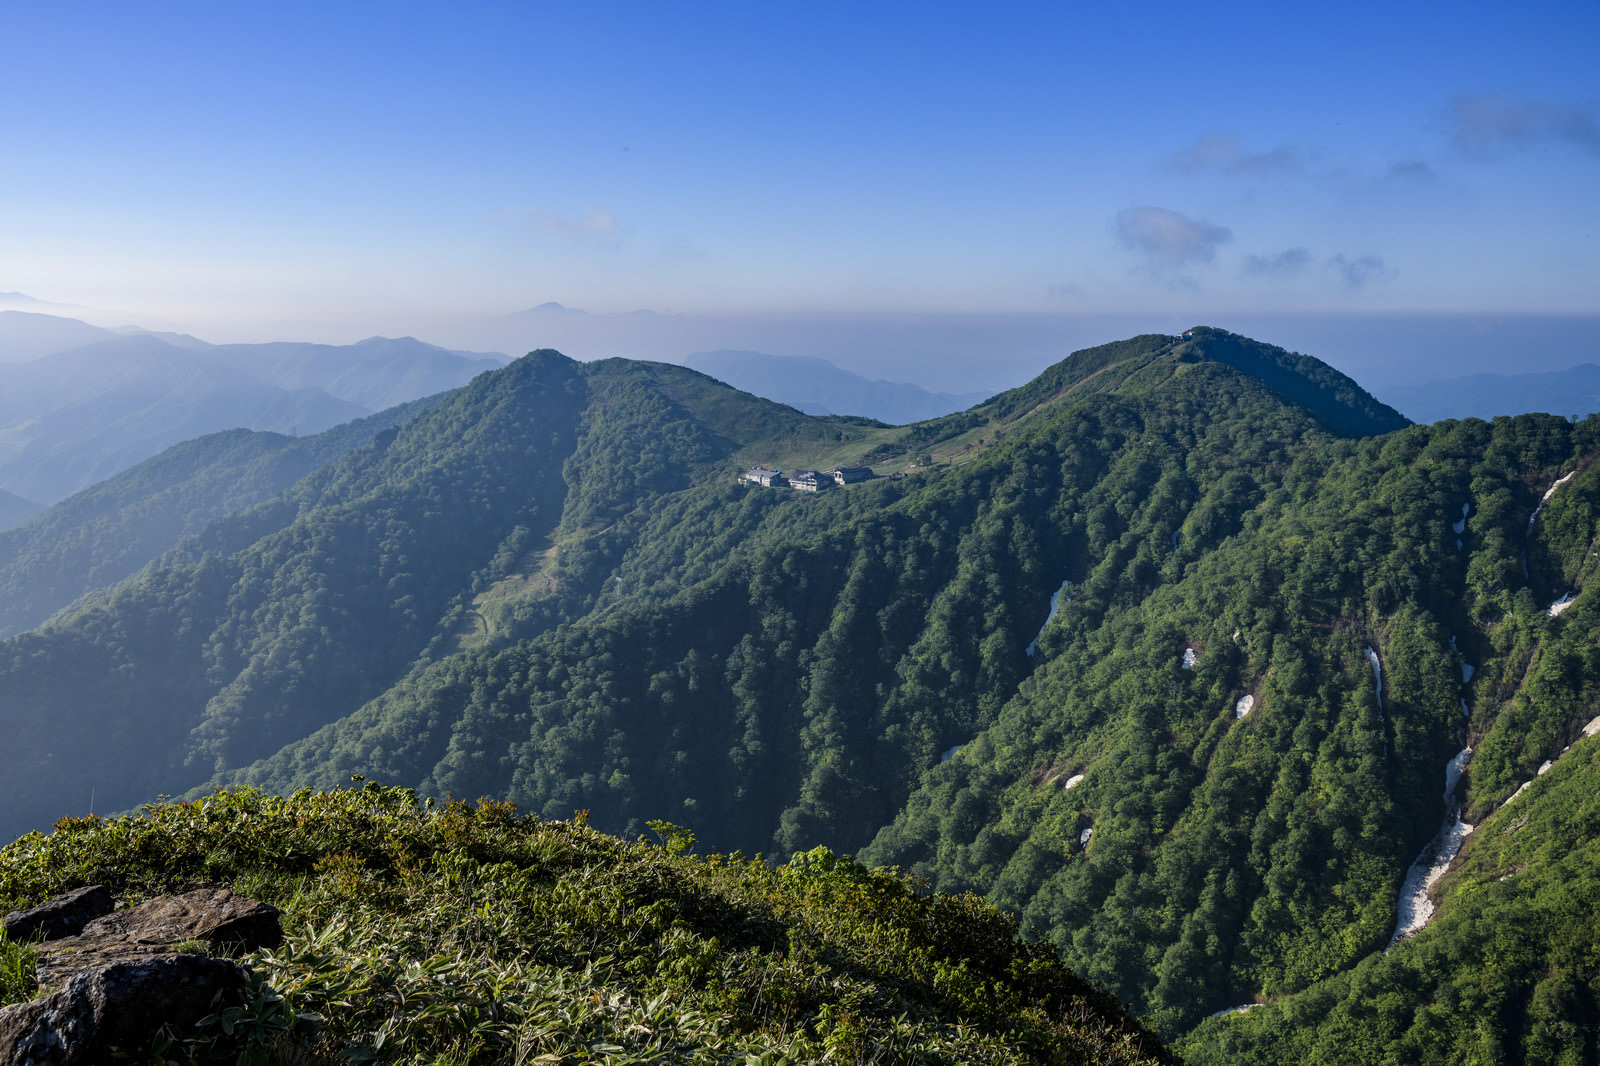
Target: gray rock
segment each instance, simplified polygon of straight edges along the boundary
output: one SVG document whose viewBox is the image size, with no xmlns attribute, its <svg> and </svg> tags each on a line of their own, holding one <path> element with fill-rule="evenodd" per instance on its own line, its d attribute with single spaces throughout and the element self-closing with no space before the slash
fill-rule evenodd
<svg viewBox="0 0 1600 1066">
<path fill-rule="evenodd" d="M 82 972 L 118 962 L 170 952 L 183 940 L 204 939 L 213 950 L 238 953 L 277 945 L 283 939 L 276 907 L 221 889 L 202 889 L 176 896 L 166 896 L 90 921 L 78 935 L 41 944 L 36 973 L 40 986 L 56 984 Z"/>
<path fill-rule="evenodd" d="M 112 913 L 114 905 L 110 890 L 102 885 L 91 885 L 69 891 L 33 908 L 7 914 L 3 920 L 4 933 L 9 939 L 20 941 L 39 939 L 48 940 L 77 935 L 90 920 Z"/>
<path fill-rule="evenodd" d="M 235 963 L 200 955 L 156 955 L 134 960 L 115 962 L 71 977 L 63 987 L 47 997 L 0 1010 L 0 1062 L 8 1066 L 100 1066 L 111 1061 L 115 1049 L 143 1052 L 164 1023 L 188 1027 L 225 1004 L 245 983 L 245 971 Z"/>
</svg>

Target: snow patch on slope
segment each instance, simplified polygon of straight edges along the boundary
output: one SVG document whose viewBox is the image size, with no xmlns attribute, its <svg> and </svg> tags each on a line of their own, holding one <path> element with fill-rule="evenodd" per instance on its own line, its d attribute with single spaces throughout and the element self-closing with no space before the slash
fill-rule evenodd
<svg viewBox="0 0 1600 1066">
<path fill-rule="evenodd" d="M 1384 733 L 1384 757 L 1388 755 L 1387 740 L 1387 728 L 1382 697 L 1382 668 L 1380 659 L 1373 646 L 1367 645 L 1365 651 L 1374 673 L 1377 708 L 1381 727 Z"/>
<path fill-rule="evenodd" d="M 1057 615 L 1063 602 L 1070 602 L 1070 580 L 1064 580 L 1051 597 L 1048 615 L 1035 637 L 1025 648 L 1025 652 L 1030 658 L 1034 655 L 1039 640 L 1043 635 L 1045 629 Z"/>
<path fill-rule="evenodd" d="M 1473 830 L 1473 826 L 1463 821 L 1455 793 L 1462 774 L 1471 758 L 1472 748 L 1468 746 L 1446 763 L 1444 792 L 1445 816 L 1441 828 L 1410 867 L 1398 898 L 1396 928 L 1390 942 L 1390 948 L 1424 928 L 1435 912 L 1427 892 L 1446 871 L 1458 853 L 1465 839 Z"/>
<path fill-rule="evenodd" d="M 1529 519 L 1526 535 L 1531 536 L 1535 522 L 1544 505 L 1549 501 L 1557 489 L 1563 484 L 1575 476 L 1576 471 L 1572 471 L 1560 478 L 1550 486 L 1543 495 L 1539 504 Z"/>
</svg>

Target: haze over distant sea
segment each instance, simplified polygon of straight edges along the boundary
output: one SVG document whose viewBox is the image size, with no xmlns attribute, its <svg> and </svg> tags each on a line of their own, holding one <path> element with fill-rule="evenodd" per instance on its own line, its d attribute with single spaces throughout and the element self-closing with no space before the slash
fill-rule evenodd
<svg viewBox="0 0 1600 1066">
<path fill-rule="evenodd" d="M 696 350 L 739 349 L 823 358 L 842 368 L 870 378 L 912 383 L 937 392 L 999 391 L 1020 384 L 1072 351 L 1141 333 L 1177 333 L 1196 325 L 1209 325 L 1260 338 L 1330 363 L 1374 391 L 1477 373 L 1523 373 L 1560 370 L 1600 359 L 1600 315 L 1420 313 L 1331 313 L 1195 311 L 1140 314 L 819 313 L 813 314 L 683 315 L 645 311 L 599 315 L 549 303 L 518 314 L 492 318 L 404 322 L 393 326 L 450 346 L 515 353 L 550 346 L 580 360 L 616 356 L 677 362 Z"/>
</svg>

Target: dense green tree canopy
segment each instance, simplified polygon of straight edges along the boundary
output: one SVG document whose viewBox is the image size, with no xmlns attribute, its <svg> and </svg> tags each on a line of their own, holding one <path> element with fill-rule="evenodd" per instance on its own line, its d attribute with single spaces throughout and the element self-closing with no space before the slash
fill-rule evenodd
<svg viewBox="0 0 1600 1066">
<path fill-rule="evenodd" d="M 335 787 L 355 772 L 439 796 L 494 796 L 551 819 L 586 809 L 596 825 L 631 836 L 665 816 L 712 846 L 785 857 L 821 846 L 912 871 L 942 890 L 982 892 L 1171 1038 L 1232 1005 L 1301 1003 L 1370 966 L 1391 937 L 1405 871 L 1442 824 L 1444 765 L 1471 745 L 1464 804 L 1470 822 L 1490 818 L 1598 713 L 1592 593 L 1600 499 L 1600 424 L 1543 416 L 1411 426 L 1326 365 L 1214 329 L 1145 337 L 1074 354 L 1033 382 L 962 414 L 905 428 L 808 417 L 681 368 L 616 360 L 581 365 L 542 351 L 474 383 L 253 508 L 210 525 L 158 565 L 0 647 L 0 719 L 23 753 L 0 798 L 11 831 L 45 823 L 97 792 L 102 809 L 216 784 Z M 741 485 L 736 474 L 757 462 L 792 470 L 871 462 L 890 477 L 813 494 Z M 1253 1012 L 1234 1026 L 1207 1025 L 1238 1047 L 1262 1038 Z M 1433 928 L 1382 958 L 1422 952 Z"/>
</svg>

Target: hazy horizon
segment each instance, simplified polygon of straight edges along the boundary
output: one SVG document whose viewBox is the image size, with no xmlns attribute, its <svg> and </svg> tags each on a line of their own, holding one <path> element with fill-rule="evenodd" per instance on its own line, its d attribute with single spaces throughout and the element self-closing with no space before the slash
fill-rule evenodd
<svg viewBox="0 0 1600 1066">
<path fill-rule="evenodd" d="M 1315 355 L 1371 384 L 1482 372 L 1498 362 L 1545 370 L 1593 360 L 1600 260 L 1595 235 L 1600 120 L 1591 52 L 1600 17 L 1594 5 L 1547 2 L 1513 8 L 1479 2 L 1441 12 L 1367 3 L 1328 11 L 1246 4 L 1200 9 L 1171 2 L 1127 9 L 812 6 L 803 8 L 464 5 L 442 18 L 431 5 L 286 5 L 254 11 L 180 3 L 153 10 L 105 7 L 92 18 L 48 6 L 11 11 L 1 85 L 20 101 L 7 134 L 14 164 L 0 174 L 0 293 L 25 293 L 40 312 L 192 333 L 214 342 L 303 340 L 333 343 L 407 334 L 453 348 L 672 358 L 723 346 L 826 358 L 854 372 L 946 390 L 1015 383 L 1074 349 L 1139 332 L 1212 324 Z M 518 315 L 550 301 L 588 313 Z"/>
<path fill-rule="evenodd" d="M 1185 312 L 1133 314 L 1067 314 L 881 313 L 723 316 L 632 313 L 591 314 L 575 307 L 479 317 L 448 317 L 414 313 L 387 323 L 284 323 L 280 334 L 250 328 L 191 331 L 197 338 L 214 344 L 288 342 L 348 345 L 376 336 L 409 336 L 447 349 L 518 356 L 536 348 L 554 348 L 578 360 L 623 357 L 680 363 L 693 354 L 721 350 L 745 350 L 780 356 L 821 358 L 854 374 L 946 393 L 995 392 L 1019 385 L 1074 351 L 1142 333 L 1177 333 L 1197 325 L 1215 326 L 1324 360 L 1373 391 L 1483 373 L 1515 374 L 1556 371 L 1600 361 L 1600 314 L 1283 313 Z M 0 307 L 78 319 L 111 329 L 135 325 L 127 313 L 10 302 L 0 293 Z M 138 323 L 138 327 L 190 332 L 184 323 Z"/>
</svg>

